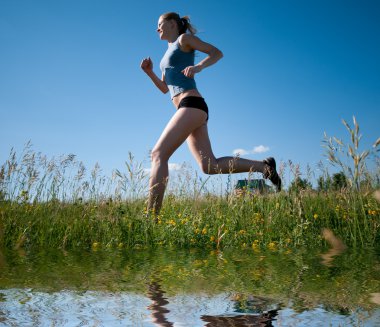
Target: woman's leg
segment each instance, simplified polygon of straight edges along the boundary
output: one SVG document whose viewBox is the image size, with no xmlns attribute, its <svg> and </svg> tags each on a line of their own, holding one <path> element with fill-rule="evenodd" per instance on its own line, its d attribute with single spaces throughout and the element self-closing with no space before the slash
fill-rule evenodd
<svg viewBox="0 0 380 327">
<path fill-rule="evenodd" d="M 152 162 L 149 189 L 148 210 L 158 214 L 161 207 L 167 182 L 168 178 L 168 160 L 177 148 L 186 140 L 189 135 L 206 121 L 207 115 L 204 111 L 191 108 L 183 108 L 178 109 L 167 125 L 153 149 L 151 155 Z"/>
<path fill-rule="evenodd" d="M 237 157 L 228 156 L 226 157 L 215 158 L 211 146 L 208 133 L 207 124 L 204 124 L 193 131 L 188 137 L 187 141 L 189 148 L 203 172 L 207 174 L 216 174 L 220 173 L 224 174 L 229 173 L 252 172 L 257 172 L 264 173 L 267 165 L 262 161 L 250 160 Z"/>
<path fill-rule="evenodd" d="M 263 173 L 264 178 L 268 178 L 276 187 L 278 192 L 280 191 L 282 182 L 276 170 L 276 164 L 274 158 L 268 158 L 262 161 L 250 160 L 237 157 L 228 156 L 228 157 L 215 158 L 211 146 L 208 134 L 207 124 L 204 124 L 192 132 L 187 139 L 188 145 L 193 155 L 204 173 L 209 174 L 215 174 L 220 173 L 224 174 L 228 173 L 257 172 Z"/>
</svg>

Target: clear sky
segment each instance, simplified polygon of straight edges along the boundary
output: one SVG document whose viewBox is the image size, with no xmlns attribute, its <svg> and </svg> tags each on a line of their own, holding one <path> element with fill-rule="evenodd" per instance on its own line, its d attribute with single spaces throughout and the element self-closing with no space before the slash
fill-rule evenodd
<svg viewBox="0 0 380 327">
<path fill-rule="evenodd" d="M 352 122 L 352 115 L 357 117 L 363 136 L 363 148 L 369 148 L 380 135 L 380 0 L 259 1 L 253 0 L 220 1 L 194 0 L 190 1 L 154 0 L 139 1 L 115 0 L 0 0 L 0 163 L 5 162 L 12 147 L 20 152 L 27 141 L 31 140 L 34 149 L 50 157 L 73 153 L 90 169 L 98 162 L 106 175 L 116 168 L 123 169 L 129 150 L 140 161 L 145 160 L 149 168 L 148 154 L 174 111 L 169 94 L 161 94 L 139 67 L 142 58 L 150 56 L 159 75 L 159 62 L 167 47 L 166 42 L 160 40 L 156 32 L 158 18 L 163 12 L 173 11 L 189 16 L 199 31 L 198 36 L 223 51 L 225 57 L 215 65 L 206 69 L 196 76 L 198 88 L 206 100 L 210 109 L 209 132 L 215 156 L 232 155 L 236 149 L 245 149 L 245 157 L 260 159 L 273 155 L 278 162 L 291 160 L 304 168 L 308 163 L 314 170 L 319 160 L 324 160 L 321 144 L 325 130 L 327 135 L 348 138 L 340 119 Z M 185 162 L 196 165 L 184 144 L 171 158 L 172 166 Z M 201 60 L 204 55 L 199 53 L 195 60 Z"/>
</svg>

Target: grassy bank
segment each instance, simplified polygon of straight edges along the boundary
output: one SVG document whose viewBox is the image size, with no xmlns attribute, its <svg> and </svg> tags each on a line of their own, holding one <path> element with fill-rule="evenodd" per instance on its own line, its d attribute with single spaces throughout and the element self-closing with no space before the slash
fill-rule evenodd
<svg viewBox="0 0 380 327">
<path fill-rule="evenodd" d="M 379 186 L 380 167 L 378 154 L 380 139 L 375 142 L 373 149 L 359 152 L 359 128 L 354 118 L 354 129 L 344 122 L 350 134 L 350 143 L 346 144 L 341 140 L 325 137 L 324 144 L 329 161 L 341 170 L 340 179 L 331 178 L 327 169 L 319 169 L 323 172 L 318 181 L 319 187 L 316 191 L 307 180 L 301 180 L 298 166 L 289 164 L 288 168 L 293 174 L 293 180 L 288 189 L 278 194 L 271 193 L 263 195 L 235 195 L 228 186 L 221 185 L 211 188 L 224 190 L 218 193 L 211 190 L 207 179 L 202 180 L 195 173 L 184 168 L 171 182 L 160 216 L 155 221 L 144 211 L 148 176 L 143 163 L 138 163 L 130 153 L 124 173 L 116 169 L 110 177 L 103 176 L 98 165 L 90 172 L 72 155 L 49 159 L 40 153 L 34 152 L 29 144 L 19 157 L 12 149 L 8 160 L 0 167 L 0 246 L 17 248 L 38 246 L 59 248 L 84 247 L 141 247 L 164 246 L 224 248 L 233 247 L 250 247 L 257 251 L 264 248 L 277 251 L 306 246 L 315 247 L 325 244 L 320 231 L 327 227 L 348 246 L 357 247 L 375 246 L 380 240 L 380 205 L 374 194 Z M 369 158 L 373 158 L 374 168 L 369 172 L 367 164 Z M 285 177 L 284 164 L 280 169 L 280 174 Z M 352 164 L 346 162 L 348 157 Z"/>
<path fill-rule="evenodd" d="M 303 246 L 320 246 L 324 243 L 321 234 L 321 228 L 329 228 L 348 245 L 354 247 L 373 246 L 380 241 L 380 206 L 371 193 L 367 194 L 356 192 L 337 192 L 319 193 L 308 191 L 295 194 L 288 194 L 249 196 L 224 198 L 210 195 L 195 199 L 191 198 L 172 196 L 167 197 L 162 211 L 156 223 L 144 214 L 144 200 L 85 202 L 66 203 L 55 200 L 44 203 L 35 203 L 2 201 L 0 206 L 1 228 L 0 242 L 7 247 L 25 247 L 34 246 L 71 248 L 79 246 L 92 247 L 142 247 L 149 246 L 210 247 L 214 248 L 231 247 L 251 247 L 255 250 L 265 247 L 274 251 Z"/>
</svg>

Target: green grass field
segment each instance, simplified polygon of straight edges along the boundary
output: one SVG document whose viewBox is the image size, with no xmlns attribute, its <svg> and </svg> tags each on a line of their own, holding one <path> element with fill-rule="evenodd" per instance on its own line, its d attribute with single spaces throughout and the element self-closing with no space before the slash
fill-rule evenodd
<svg viewBox="0 0 380 327">
<path fill-rule="evenodd" d="M 353 247 L 373 247 L 380 242 L 380 205 L 379 198 L 380 162 L 378 155 L 380 139 L 375 142 L 372 149 L 359 152 L 359 128 L 355 118 L 353 129 L 344 121 L 350 136 L 350 141 L 347 145 L 341 140 L 325 136 L 324 144 L 329 162 L 339 169 L 342 180 L 331 178 L 327 168 L 320 169 L 324 172 L 318 179 L 318 189 L 312 189 L 310 181 L 300 178 L 299 167 L 289 162 L 287 167 L 293 175 L 288 188 L 280 193 L 236 195 L 231 188 L 222 184 L 214 186 L 219 177 L 211 177 L 213 185 L 208 179 L 200 179 L 196 173 L 185 168 L 172 180 L 159 216 L 155 218 L 145 211 L 145 203 L 148 179 L 143 163 L 138 163 L 130 153 L 125 172 L 115 170 L 111 177 L 102 176 L 97 164 L 90 172 L 72 155 L 49 159 L 40 153 L 34 152 L 29 143 L 19 156 L 12 150 L 8 159 L 0 168 L 0 245 L 8 248 L 35 247 L 71 248 L 76 247 L 153 247 L 162 246 L 222 248 L 237 247 L 250 247 L 257 251 L 264 248 L 274 251 L 289 251 L 296 247 L 317 247 L 325 244 L 321 231 L 325 228 L 329 229 L 347 245 Z M 281 165 L 280 173 L 284 178 L 286 165 Z M 374 163 L 372 171 L 367 168 L 369 159 Z"/>
</svg>

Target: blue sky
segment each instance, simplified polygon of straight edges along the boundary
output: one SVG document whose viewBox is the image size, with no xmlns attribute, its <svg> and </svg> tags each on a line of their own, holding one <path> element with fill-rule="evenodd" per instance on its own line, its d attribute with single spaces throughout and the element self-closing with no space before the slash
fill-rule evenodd
<svg viewBox="0 0 380 327">
<path fill-rule="evenodd" d="M 323 133 L 347 139 L 347 133 L 341 122 L 342 118 L 350 122 L 355 114 L 361 128 L 363 148 L 369 148 L 380 135 L 380 19 L 380 2 L 342 0 L 320 1 L 241 1 L 169 1 L 69 0 L 41 1 L 0 0 L 0 111 L 1 115 L 0 142 L 0 163 L 5 162 L 12 147 L 20 152 L 27 141 L 31 140 L 34 149 L 51 157 L 72 153 L 90 169 L 97 161 L 107 175 L 115 168 L 123 169 L 129 151 L 149 168 L 148 155 L 174 110 L 170 97 L 159 92 L 139 67 L 142 58 L 150 56 L 159 75 L 159 62 L 167 47 L 166 41 L 160 41 L 156 32 L 157 20 L 161 13 L 173 11 L 190 16 L 202 39 L 217 46 L 224 54 L 224 59 L 197 75 L 197 86 L 210 107 L 209 133 L 216 157 L 234 154 L 235 149 L 244 149 L 248 158 L 257 159 L 273 156 L 279 161 L 299 163 L 303 169 L 308 163 L 314 171 L 318 162 L 324 160 L 321 144 Z M 184 144 L 170 160 L 173 167 L 184 162 L 196 165 Z M 195 58 L 201 60 L 203 53 Z"/>
</svg>

